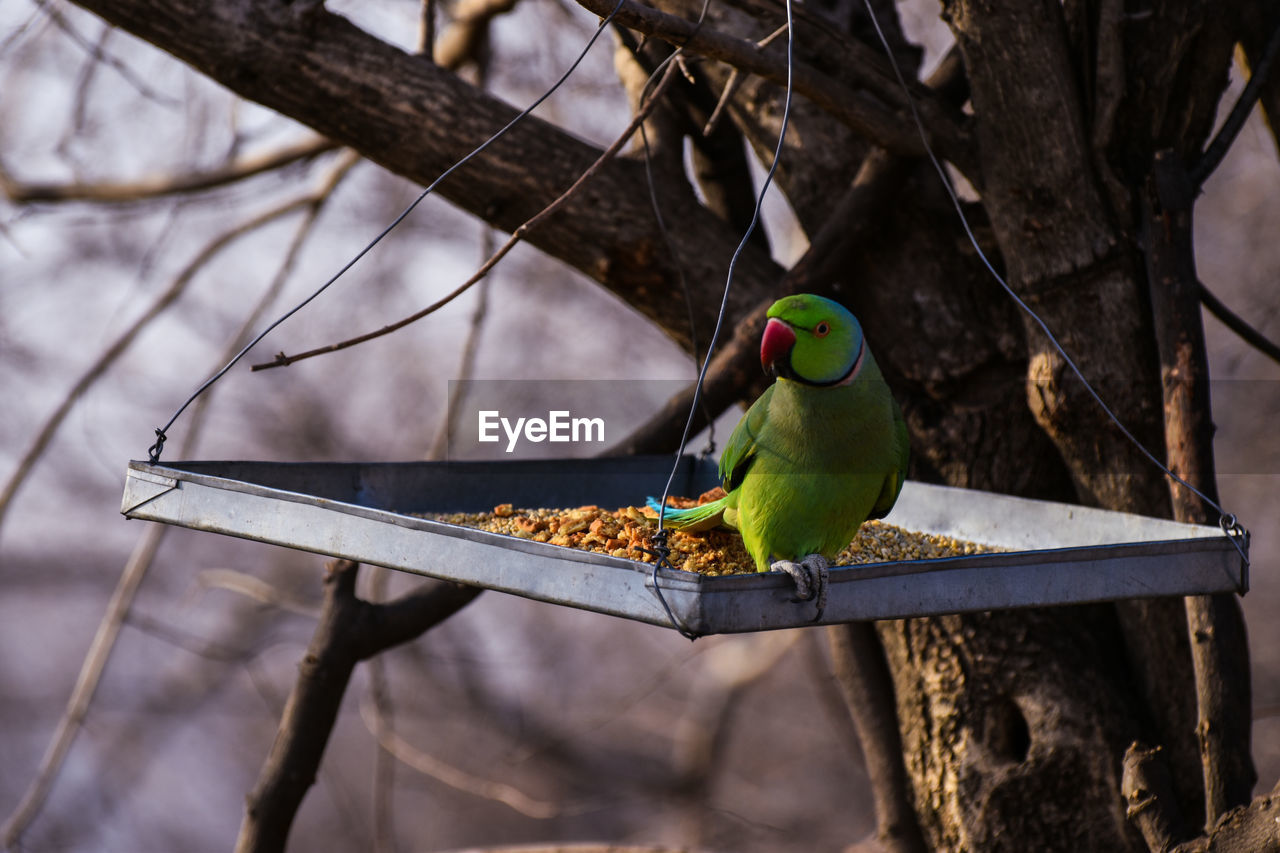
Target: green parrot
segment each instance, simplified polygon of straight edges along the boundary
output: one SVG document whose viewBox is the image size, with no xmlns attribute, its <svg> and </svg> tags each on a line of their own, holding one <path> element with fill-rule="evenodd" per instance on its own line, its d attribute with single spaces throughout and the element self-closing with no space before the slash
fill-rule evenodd
<svg viewBox="0 0 1280 853">
<path fill-rule="evenodd" d="M 799 600 L 817 600 L 817 621 L 824 610 L 830 560 L 848 545 L 865 519 L 885 517 L 895 503 L 905 478 L 910 451 L 904 419 L 865 341 L 859 321 L 840 304 L 818 295 L 800 294 L 780 299 L 769 309 L 761 347 L 762 366 L 778 379 L 757 399 L 736 426 L 721 457 L 718 469 L 726 495 L 718 500 L 686 509 L 665 508 L 664 520 L 672 529 L 698 531 L 724 525 L 738 530 L 759 571 L 786 571 L 795 581 Z"/>
</svg>

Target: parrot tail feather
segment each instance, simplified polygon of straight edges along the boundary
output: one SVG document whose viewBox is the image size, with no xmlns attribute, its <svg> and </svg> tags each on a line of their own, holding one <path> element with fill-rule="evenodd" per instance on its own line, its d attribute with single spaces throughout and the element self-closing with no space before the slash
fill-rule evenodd
<svg viewBox="0 0 1280 853">
<path fill-rule="evenodd" d="M 672 529 L 693 532 L 700 532 L 712 529 L 724 523 L 725 499 L 721 499 L 697 506 L 681 509 L 666 507 L 664 515 L 664 523 Z M 661 505 L 657 499 L 649 496 L 646 506 L 656 512 L 661 511 Z"/>
</svg>

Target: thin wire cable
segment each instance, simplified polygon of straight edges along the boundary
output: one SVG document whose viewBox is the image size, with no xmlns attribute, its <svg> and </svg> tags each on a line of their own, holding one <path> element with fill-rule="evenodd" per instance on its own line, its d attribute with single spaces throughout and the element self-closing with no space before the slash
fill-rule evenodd
<svg viewBox="0 0 1280 853">
<path fill-rule="evenodd" d="M 646 180 L 651 205 L 659 232 L 672 259 L 683 296 L 689 325 L 690 345 L 696 365 L 699 358 L 699 344 L 691 294 L 684 268 L 676 254 L 658 200 L 649 141 L 645 126 L 641 123 L 639 130 L 643 149 Z M 641 101 L 656 79 L 662 68 L 672 61 L 678 61 L 684 51 L 681 46 L 665 59 L 650 75 L 642 89 Z M 715 423 L 710 411 L 704 404 L 703 413 L 708 422 L 708 442 L 701 455 L 708 456 L 715 452 Z M 710 0 L 705 0 L 694 28 L 694 34 L 700 28 L 709 7 Z"/>
<path fill-rule="evenodd" d="M 570 66 L 551 87 L 505 125 L 474 149 L 443 172 L 414 199 L 400 214 L 330 278 L 303 300 L 269 325 L 243 348 L 225 365 L 201 385 L 177 410 L 165 426 L 155 429 L 156 441 L 147 451 L 151 464 L 158 463 L 169 430 L 190 404 L 231 369 L 255 346 L 272 331 L 315 299 L 347 272 L 395 228 L 442 182 L 455 171 L 482 152 L 525 118 L 555 92 L 577 68 L 622 7 L 626 0 L 618 0 L 610 14 L 602 20 L 582 50 Z"/>
<path fill-rule="evenodd" d="M 643 148 L 645 171 L 651 205 L 659 231 L 675 266 L 678 280 L 683 294 L 689 326 L 690 347 L 696 366 L 699 362 L 699 346 L 692 298 L 684 268 L 677 257 L 658 202 L 655 180 L 652 167 L 650 145 L 643 123 L 639 129 Z M 708 423 L 708 442 L 701 455 L 709 455 L 715 452 L 715 425 L 714 418 L 705 403 L 702 407 L 704 416 Z"/>
<path fill-rule="evenodd" d="M 751 221 L 730 260 L 717 320 L 709 343 L 706 357 L 699 372 L 690 409 L 671 471 L 667 480 L 659 506 L 658 529 L 654 535 L 655 550 L 659 555 L 654 565 L 651 580 L 659 600 L 675 628 L 688 639 L 696 639 L 699 635 L 690 631 L 677 619 L 666 601 L 659 584 L 658 571 L 663 565 L 672 568 L 667 560 L 669 550 L 665 544 L 667 533 L 664 525 L 667 503 L 674 480 L 681 463 L 700 399 L 703 385 L 709 365 L 721 332 L 737 263 L 759 221 L 763 202 L 777 169 L 788 129 L 793 90 L 794 42 L 792 12 L 792 0 L 786 0 L 787 40 L 787 75 L 783 112 L 778 139 L 773 158 L 758 194 Z"/>
<path fill-rule="evenodd" d="M 958 215 L 968 238 L 985 267 L 1004 290 L 1035 322 L 1102 410 L 1121 432 L 1141 453 L 1164 473 L 1219 512 L 1219 525 L 1230 538 L 1247 565 L 1249 559 L 1237 541 L 1237 536 L 1247 536 L 1247 531 L 1238 521 L 1235 515 L 1228 512 L 1218 503 L 1168 468 L 1133 435 L 1087 380 L 1075 362 L 1068 354 L 1042 318 L 1016 293 L 994 267 L 977 240 L 944 168 L 933 151 L 909 88 L 878 21 L 870 0 L 863 0 L 872 24 L 906 98 L 911 114 L 927 155 L 937 173 Z"/>
</svg>

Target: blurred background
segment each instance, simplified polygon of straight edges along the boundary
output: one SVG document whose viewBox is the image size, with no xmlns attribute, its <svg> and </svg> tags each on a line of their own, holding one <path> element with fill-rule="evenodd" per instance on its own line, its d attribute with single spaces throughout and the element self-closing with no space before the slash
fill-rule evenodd
<svg viewBox="0 0 1280 853">
<path fill-rule="evenodd" d="M 0 518 L 0 810 L 7 820 L 37 782 L 46 794 L 25 831 L 20 849 L 70 851 L 224 850 L 230 847 L 310 634 L 320 599 L 324 558 L 227 538 L 124 521 L 118 513 L 126 461 L 145 457 L 154 432 L 243 338 L 314 290 L 401 211 L 420 189 L 374 166 L 331 151 L 197 194 L 156 194 L 146 182 L 169 181 L 312 142 L 307 129 L 237 98 L 165 55 L 65 3 L 0 1 L 0 483 L 7 483 L 44 430 L 50 439 Z M 427 636 L 358 669 L 316 787 L 307 797 L 292 834 L 293 849 L 442 850 L 544 841 L 598 840 L 736 850 L 836 850 L 865 838 L 875 826 L 857 742 L 831 676 L 822 632 L 790 631 L 688 642 L 672 631 L 488 592 Z M 440 456 L 451 379 L 596 380 L 589 387 L 654 391 L 622 408 L 620 427 L 638 426 L 670 390 L 695 377 L 693 361 L 628 307 L 561 264 L 521 246 L 481 285 L 418 325 L 339 354 L 257 374 L 238 366 L 171 429 L 166 459 L 411 460 Z M 1280 454 L 1273 427 L 1280 412 L 1280 368 L 1207 316 L 1222 500 L 1253 532 L 1252 592 L 1243 601 L 1251 634 L 1260 788 L 1280 778 L 1280 583 L 1276 573 Z M 409 315 L 455 287 L 480 265 L 492 237 L 479 222 L 430 197 L 349 274 L 255 349 L 245 364 L 336 341 Z M 1196 207 L 1196 249 L 1202 281 L 1271 339 L 1280 338 L 1280 161 L 1268 130 L 1255 115 Z M 516 106 L 532 101 L 569 66 L 596 21 L 564 0 L 526 0 L 494 23 L 488 86 Z M 630 116 L 607 38 L 538 114 L 599 145 L 608 145 Z M 100 632 L 112 608 L 122 621 L 92 700 L 72 709 L 74 740 L 53 774 L 41 767 Z M 328 3 L 383 39 L 415 49 L 419 6 L 403 0 L 376 4 Z M 899 9 L 931 65 L 950 42 L 935 3 L 911 0 Z M 776 258 L 790 264 L 805 247 L 784 202 L 772 197 L 765 216 Z M 365 568 L 362 594 L 393 596 L 416 579 Z M 138 585 L 126 612 L 113 592 L 127 566 Z M 113 201 L 82 200 L 109 184 Z"/>
</svg>

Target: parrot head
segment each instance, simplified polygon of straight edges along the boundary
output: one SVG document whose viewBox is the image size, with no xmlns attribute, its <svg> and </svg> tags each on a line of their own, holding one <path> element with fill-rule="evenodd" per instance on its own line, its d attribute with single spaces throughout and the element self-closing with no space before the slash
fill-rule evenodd
<svg viewBox="0 0 1280 853">
<path fill-rule="evenodd" d="M 771 375 L 817 386 L 838 385 L 852 381 L 862 363 L 866 348 L 860 324 L 846 308 L 827 298 L 809 294 L 798 294 L 783 298 L 772 305 L 767 313 L 768 321 L 762 337 L 761 360 L 765 371 Z"/>
</svg>

